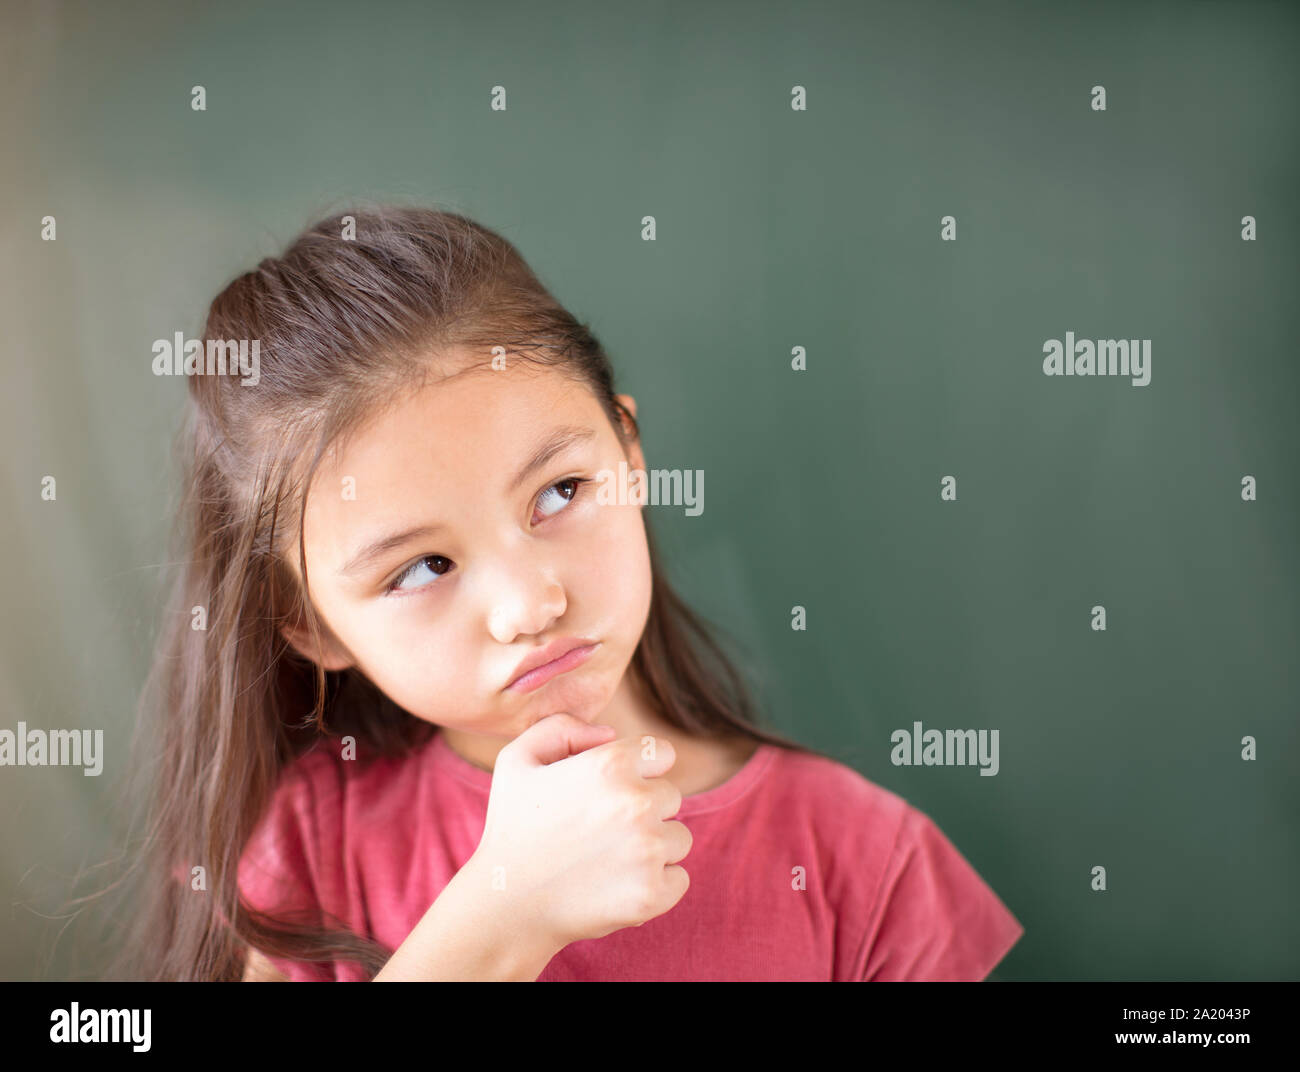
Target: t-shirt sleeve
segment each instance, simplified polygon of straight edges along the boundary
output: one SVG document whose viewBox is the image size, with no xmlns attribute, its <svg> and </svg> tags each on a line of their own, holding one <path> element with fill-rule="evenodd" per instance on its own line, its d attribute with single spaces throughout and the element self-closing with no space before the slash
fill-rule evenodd
<svg viewBox="0 0 1300 1072">
<path fill-rule="evenodd" d="M 283 774 L 270 803 L 242 853 L 238 870 L 238 886 L 246 905 L 279 919 L 314 926 L 322 926 L 321 900 L 318 887 L 319 845 L 315 803 L 310 780 L 292 767 Z M 265 954 L 272 965 L 291 981 L 334 981 L 335 975 L 333 964 L 298 961 Z"/>
<path fill-rule="evenodd" d="M 980 981 L 985 979 L 1025 932 L 1022 925 L 926 814 L 907 806 L 883 876 L 857 963 L 865 962 L 861 981 Z"/>
</svg>

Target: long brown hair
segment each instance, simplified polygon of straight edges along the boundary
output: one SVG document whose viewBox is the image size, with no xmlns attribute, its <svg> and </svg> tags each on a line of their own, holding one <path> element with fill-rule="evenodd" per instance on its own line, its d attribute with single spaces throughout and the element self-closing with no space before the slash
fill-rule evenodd
<svg viewBox="0 0 1300 1072">
<path fill-rule="evenodd" d="M 625 446 L 640 434 L 634 417 L 616 400 L 610 361 L 597 339 L 550 295 L 509 241 L 462 215 L 424 208 L 384 206 L 345 211 L 310 226 L 285 251 L 232 281 L 211 303 L 203 333 L 204 352 L 209 340 L 259 340 L 260 382 L 249 388 L 227 375 L 190 375 L 183 454 L 185 467 L 178 574 L 144 695 L 136 742 L 147 805 L 142 894 L 112 973 L 115 977 L 169 980 L 238 980 L 249 946 L 297 961 L 358 961 L 373 976 L 393 952 L 335 920 L 275 920 L 246 906 L 237 891 L 237 862 L 286 765 L 325 737 L 355 736 L 360 758 L 399 754 L 427 740 L 438 728 L 403 711 L 357 670 L 329 672 L 290 649 L 279 627 L 296 620 L 318 637 L 324 629 L 298 576 L 307 577 L 302 535 L 306 491 L 326 449 L 382 401 L 423 375 L 428 354 L 460 346 L 484 351 L 498 345 L 524 359 L 558 366 L 593 391 Z M 630 666 L 636 685 L 669 723 L 698 737 L 743 737 L 781 747 L 811 751 L 761 727 L 744 682 L 702 618 L 682 602 L 660 571 L 646 512 L 653 589 L 648 621 Z M 201 864 L 207 875 L 206 896 L 189 888 L 190 871 Z M 195 628 L 196 607 L 206 612 L 206 628 Z M 351 216 L 356 232 L 345 237 L 341 220 Z"/>
</svg>

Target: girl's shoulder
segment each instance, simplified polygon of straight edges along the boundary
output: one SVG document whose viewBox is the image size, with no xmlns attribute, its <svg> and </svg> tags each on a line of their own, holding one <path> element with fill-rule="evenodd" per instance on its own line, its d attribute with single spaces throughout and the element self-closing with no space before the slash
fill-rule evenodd
<svg viewBox="0 0 1300 1072">
<path fill-rule="evenodd" d="M 771 788 L 785 807 L 807 811 L 812 814 L 833 816 L 837 818 L 888 819 L 899 822 L 912 807 L 903 797 L 866 777 L 848 763 L 814 751 L 776 747 L 777 760 L 774 766 Z"/>
<path fill-rule="evenodd" d="M 375 752 L 353 738 L 321 735 L 281 769 L 276 779 L 274 802 L 282 805 L 291 801 L 300 801 L 316 810 L 347 798 L 365 800 L 374 795 L 380 787 L 392 790 L 414 770 L 428 745 L 419 745 L 401 754 L 384 754 Z"/>
<path fill-rule="evenodd" d="M 389 817 L 384 809 L 402 806 L 405 792 L 417 792 L 419 772 L 416 763 L 423 751 L 418 747 L 399 755 L 368 754 L 349 739 L 323 735 L 282 767 L 244 849 L 245 867 L 249 861 L 272 860 L 278 868 L 288 861 L 299 860 L 299 869 L 323 866 L 332 846 L 336 846 L 343 830 L 353 824 L 382 823 Z"/>
<path fill-rule="evenodd" d="M 770 816 L 794 834 L 805 830 L 827 858 L 857 861 L 859 866 L 876 867 L 882 872 L 918 856 L 947 857 L 960 855 L 932 817 L 896 792 L 866 777 L 847 763 L 817 753 L 782 749 L 769 781 Z"/>
<path fill-rule="evenodd" d="M 780 807 L 771 812 L 792 839 L 813 850 L 808 857 L 819 869 L 825 893 L 845 931 L 855 936 L 851 978 L 983 980 L 1024 933 L 1023 927 L 964 854 L 925 811 L 846 764 L 821 755 L 784 751 L 773 781 Z"/>
</svg>

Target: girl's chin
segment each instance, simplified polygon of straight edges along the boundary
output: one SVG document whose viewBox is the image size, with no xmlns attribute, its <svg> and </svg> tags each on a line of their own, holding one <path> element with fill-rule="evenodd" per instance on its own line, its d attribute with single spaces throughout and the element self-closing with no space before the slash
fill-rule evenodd
<svg viewBox="0 0 1300 1072">
<path fill-rule="evenodd" d="M 553 678 L 528 696 L 530 702 L 523 718 L 523 727 L 527 728 L 543 718 L 559 712 L 567 713 L 585 722 L 594 722 L 610 701 L 614 692 L 602 675 L 582 675 L 582 667 L 570 673 Z"/>
<path fill-rule="evenodd" d="M 523 730 L 527 730 L 540 721 L 557 712 L 546 709 L 543 709 L 527 715 L 524 721 Z M 577 711 L 565 709 L 565 713 L 571 714 L 575 717 L 587 721 L 583 714 Z"/>
</svg>

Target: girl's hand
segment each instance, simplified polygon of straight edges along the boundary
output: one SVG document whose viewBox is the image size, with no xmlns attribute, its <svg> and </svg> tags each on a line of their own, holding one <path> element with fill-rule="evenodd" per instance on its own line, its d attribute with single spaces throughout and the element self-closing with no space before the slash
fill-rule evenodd
<svg viewBox="0 0 1300 1072">
<path fill-rule="evenodd" d="M 663 776 L 674 765 L 676 752 L 665 738 L 613 739 L 614 728 L 588 724 L 565 712 L 538 721 L 499 751 L 495 764 L 483 836 L 472 860 L 487 888 L 482 896 L 506 898 L 517 925 L 532 926 L 537 937 L 558 950 L 576 940 L 597 938 L 661 915 L 677 904 L 690 884 L 685 869 L 675 864 L 689 853 L 693 838 L 685 825 L 670 818 L 681 808 L 681 792 Z"/>
</svg>

